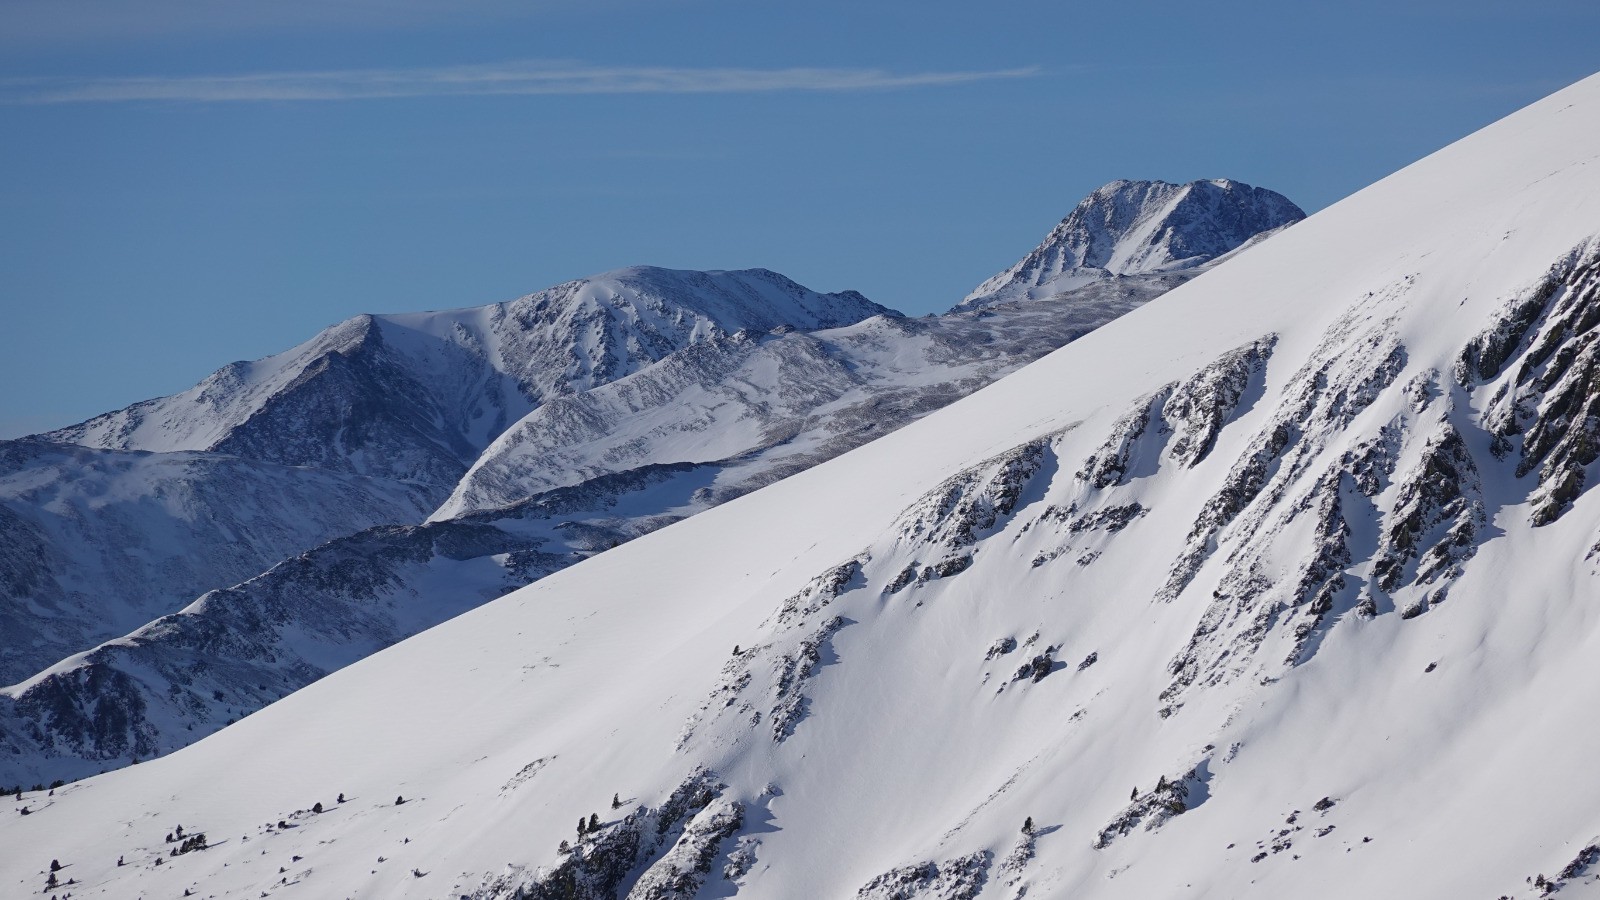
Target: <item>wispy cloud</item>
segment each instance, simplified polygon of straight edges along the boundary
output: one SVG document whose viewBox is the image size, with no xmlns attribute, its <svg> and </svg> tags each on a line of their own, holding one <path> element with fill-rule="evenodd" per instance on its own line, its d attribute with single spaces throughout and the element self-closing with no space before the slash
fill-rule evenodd
<svg viewBox="0 0 1600 900">
<path fill-rule="evenodd" d="M 1036 67 L 980 71 L 893 72 L 877 69 L 829 68 L 748 69 L 740 68 L 614 67 L 542 62 L 515 62 L 506 64 L 410 69 L 379 69 L 194 76 L 46 77 L 0 79 L 0 103 L 15 105 L 147 101 L 206 102 L 319 101 L 431 97 L 614 94 L 688 94 L 820 91 L 868 91 L 956 85 L 983 81 L 1032 77 L 1042 72 Z"/>
</svg>

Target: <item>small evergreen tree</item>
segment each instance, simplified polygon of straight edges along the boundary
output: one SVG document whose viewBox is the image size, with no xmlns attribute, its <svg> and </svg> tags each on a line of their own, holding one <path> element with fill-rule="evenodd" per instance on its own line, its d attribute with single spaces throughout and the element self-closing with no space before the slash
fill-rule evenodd
<svg viewBox="0 0 1600 900">
<path fill-rule="evenodd" d="M 346 802 L 344 793 L 340 793 L 337 798 L 337 802 L 341 804 Z"/>
<path fill-rule="evenodd" d="M 1021 829 L 1023 834 L 1032 835 L 1034 834 L 1034 824 L 1031 816 L 1026 817 Z"/>
<path fill-rule="evenodd" d="M 62 868 L 61 865 L 57 859 L 52 859 L 50 864 L 49 871 L 53 872 L 57 872 Z"/>
<path fill-rule="evenodd" d="M 405 801 L 403 796 L 397 796 L 395 803 L 395 805 L 402 805 Z"/>
<path fill-rule="evenodd" d="M 611 808 L 614 810 L 620 808 L 621 804 L 620 798 L 618 794 L 614 794 L 613 799 L 611 803 Z"/>
<path fill-rule="evenodd" d="M 585 818 L 580 816 L 577 825 L 577 833 L 580 838 L 585 835 L 587 827 L 587 821 Z"/>
<path fill-rule="evenodd" d="M 591 832 L 597 831 L 600 827 L 600 821 L 597 814 L 591 814 L 588 823 L 588 831 Z"/>
<path fill-rule="evenodd" d="M 323 811 L 323 804 L 319 801 L 314 804 L 312 808 L 312 812 L 320 815 Z"/>
</svg>

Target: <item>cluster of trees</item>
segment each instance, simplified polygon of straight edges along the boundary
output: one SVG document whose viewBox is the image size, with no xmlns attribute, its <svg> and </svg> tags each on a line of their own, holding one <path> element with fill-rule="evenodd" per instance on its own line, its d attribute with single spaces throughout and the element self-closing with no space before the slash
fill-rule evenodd
<svg viewBox="0 0 1600 900">
<path fill-rule="evenodd" d="M 587 817 L 579 817 L 577 824 L 577 835 L 580 842 L 588 835 L 599 831 L 602 826 L 597 813 L 592 813 Z M 619 794 L 614 794 L 610 805 L 613 810 L 619 809 L 623 804 Z M 571 844 L 564 839 L 559 846 L 559 852 L 564 855 L 571 851 Z"/>
<path fill-rule="evenodd" d="M 58 874 L 63 867 L 61 863 L 56 859 L 52 859 L 50 864 L 45 887 L 46 890 L 54 889 L 63 885 Z M 76 884 L 75 879 L 69 878 L 64 884 L 68 886 Z"/>
<path fill-rule="evenodd" d="M 64 786 L 65 781 L 58 779 L 47 785 L 35 783 L 31 788 L 25 788 L 19 784 L 8 789 L 0 788 L 0 797 L 9 796 L 15 796 L 18 801 L 22 799 L 25 790 L 35 792 L 51 791 Z"/>
</svg>

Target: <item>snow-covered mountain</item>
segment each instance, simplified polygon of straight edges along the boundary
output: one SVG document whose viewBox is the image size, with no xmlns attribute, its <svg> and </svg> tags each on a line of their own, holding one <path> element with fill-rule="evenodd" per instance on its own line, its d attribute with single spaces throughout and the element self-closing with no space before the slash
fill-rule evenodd
<svg viewBox="0 0 1600 900">
<path fill-rule="evenodd" d="M 1029 255 L 979 285 L 956 309 L 967 309 L 1012 301 L 1046 299 L 1070 291 L 1088 295 L 1128 296 L 1148 301 L 1232 254 L 1305 217 L 1299 207 L 1276 192 L 1223 178 L 1178 185 L 1160 181 L 1114 181 L 1094 191 L 1063 219 Z"/>
<path fill-rule="evenodd" d="M 307 474 L 307 484 L 368 483 L 425 498 L 432 489 L 421 483 L 356 475 L 338 458 L 327 468 L 286 468 L 217 453 L 63 449 L 78 454 L 185 460 L 188 494 L 216 494 L 220 511 L 200 503 L 172 504 L 173 485 L 122 479 L 123 504 L 153 517 L 143 530 L 196 533 L 151 555 L 148 540 L 122 539 L 117 529 L 70 545 L 98 562 L 78 574 L 73 596 L 114 598 L 124 581 L 137 578 L 145 593 L 144 617 L 109 620 L 78 610 L 31 625 L 42 636 L 58 623 L 88 623 L 80 630 L 58 628 L 31 648 L 31 668 L 14 667 L 0 696 L 0 784 L 33 784 L 80 777 L 182 747 L 346 664 L 569 564 L 824 461 L 940 408 L 1138 306 L 1149 296 L 1081 290 L 1051 298 L 915 319 L 884 312 L 843 327 L 804 331 L 787 322 L 765 332 L 719 326 L 664 357 L 604 383 L 551 396 L 488 445 L 424 529 L 406 509 L 387 519 L 324 503 L 307 520 L 293 515 L 307 495 L 291 483 L 277 516 L 250 509 L 250 521 L 277 525 L 283 533 L 213 521 L 235 515 L 224 498 L 241 487 L 195 462 Z M 776 301 L 771 308 L 806 326 L 867 311 L 830 312 L 828 298 L 795 287 L 789 292 L 809 299 L 798 310 Z M 631 270 L 584 284 L 632 283 L 647 275 L 695 286 L 692 273 Z M 48 519 L 48 498 L 37 491 L 6 496 L 25 513 Z M 32 556 L 13 561 L 19 580 L 44 577 Z M 441 314 L 449 321 L 504 318 L 491 309 Z M 90 508 L 87 519 L 116 522 L 104 503 Z M 71 482 L 71 466 L 56 466 L 52 477 Z M 770 322 L 744 312 L 719 320 Z M 264 530 L 278 543 L 242 540 Z M 228 665 L 204 664 L 214 654 L 226 654 Z M 31 470 L 12 480 L 32 484 Z M 26 586 L 16 596 L 43 596 Z"/>
<path fill-rule="evenodd" d="M 0 784 L 33 784 L 80 777 L 179 748 L 371 652 L 594 554 L 815 465 L 934 411 L 1099 326 L 1125 309 L 1058 301 L 920 319 L 879 316 L 839 329 L 759 335 L 743 332 L 706 340 L 610 384 L 553 400 L 520 422 L 492 445 L 429 524 L 416 528 L 420 516 L 340 537 L 228 590 L 216 590 L 147 624 L 129 624 L 105 645 L 83 653 L 62 652 L 26 672 L 0 694 Z M 203 561 L 211 534 L 200 535 L 183 558 Z M 140 454 L 156 461 L 181 454 Z M 226 656 L 227 665 L 196 662 Z M 222 456 L 235 465 L 264 465 Z"/>
<path fill-rule="evenodd" d="M 588 389 L 638 370 L 696 342 L 744 330 L 763 332 L 782 326 L 808 330 L 841 326 L 890 311 L 853 292 L 820 295 L 768 270 L 698 272 L 638 267 L 566 283 L 507 303 L 441 312 L 357 317 L 335 325 L 298 347 L 260 361 L 232 363 L 183 393 L 134 405 L 40 437 L 107 450 L 212 451 L 285 464 L 355 472 L 423 486 L 443 497 L 485 446 L 510 424 L 549 399 Z"/>
<path fill-rule="evenodd" d="M 390 522 L 418 521 L 432 509 L 425 493 L 410 485 L 341 472 L 290 466 L 215 453 L 97 450 L 66 444 L 21 440 L 0 442 L 0 626 L 0 685 L 19 681 L 69 655 L 136 628 L 183 605 L 207 590 L 249 579 L 277 561 L 352 531 Z"/>
<path fill-rule="evenodd" d="M 57 790 L 14 798 L 0 824 L 0 882 L 23 896 L 69 880 L 74 898 L 178 895 L 529 898 L 801 897 L 914 898 L 1116 897 L 1586 896 L 1600 889 L 1600 797 L 1588 781 L 1600 622 L 1591 608 L 1600 571 L 1600 495 L 1591 490 L 1600 438 L 1600 76 L 1575 85 L 1408 168 L 1017 373 L 852 452 L 578 564 L 361 661 L 180 752 Z"/>
<path fill-rule="evenodd" d="M 353 318 L 280 355 L 224 367 L 187 392 L 135 405 L 50 434 L 0 444 L 0 513 L 9 540 L 0 554 L 0 620 L 8 637 L 0 652 L 0 684 L 19 682 L 57 661 L 182 608 L 207 591 L 237 584 L 300 552 L 381 524 L 415 525 L 427 518 L 496 435 L 539 404 L 639 371 L 688 346 L 753 331 L 830 328 L 892 313 L 853 292 L 821 295 L 769 271 L 691 272 L 639 267 L 567 283 L 507 303 L 443 312 Z"/>
<path fill-rule="evenodd" d="M 507 508 L 539 493 L 623 471 L 687 463 L 716 469 L 694 507 L 701 510 L 840 454 L 945 405 L 1104 324 L 1132 307 L 1078 303 L 1063 297 L 1051 303 L 916 319 L 877 316 L 844 328 L 776 335 L 743 335 L 702 343 L 629 377 L 545 404 L 508 430 L 485 451 L 433 517 L 438 520 Z"/>
</svg>

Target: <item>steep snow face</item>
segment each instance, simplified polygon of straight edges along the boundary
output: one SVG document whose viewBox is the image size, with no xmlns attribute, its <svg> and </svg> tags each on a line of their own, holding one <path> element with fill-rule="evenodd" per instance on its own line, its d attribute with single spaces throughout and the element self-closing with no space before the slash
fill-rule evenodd
<svg viewBox="0 0 1600 900">
<path fill-rule="evenodd" d="M 585 558 L 815 465 L 924 416 L 1099 326 L 1130 308 L 1110 300 L 1090 304 L 1078 299 L 1017 304 L 923 319 L 875 317 L 846 328 L 758 335 L 742 332 L 693 344 L 642 370 L 591 390 L 552 400 L 498 440 L 464 481 L 456 499 L 427 526 L 378 528 L 337 540 L 230 590 L 220 590 L 166 617 L 41 672 L 0 697 L 0 785 L 79 777 L 172 751 L 386 645 Z M 197 652 L 225 653 L 229 664 L 192 669 Z"/>
<path fill-rule="evenodd" d="M 0 441 L 0 519 L 5 537 L 0 554 L 0 632 L 7 636 L 0 650 L 0 684 L 14 683 L 70 654 L 129 631 L 188 602 L 206 590 L 246 579 L 284 558 L 338 536 L 384 522 L 417 521 L 428 509 L 426 493 L 387 480 L 286 466 L 218 454 L 111 451 L 33 441 Z"/>
<path fill-rule="evenodd" d="M 880 315 L 840 328 L 727 332 L 720 326 L 653 363 L 594 387 L 552 397 L 491 443 L 424 529 L 370 526 L 417 523 L 427 490 L 415 485 L 314 468 L 286 468 L 218 454 L 83 450 L 54 443 L 53 490 L 40 489 L 36 470 L 5 480 L 25 485 L 7 499 L 25 521 L 74 522 L 76 529 L 17 530 L 26 540 L 2 560 L 12 633 L 20 635 L 6 680 L 19 683 L 0 704 L 0 785 L 82 777 L 182 747 L 344 665 L 536 578 L 815 465 L 918 419 L 1127 312 L 1183 278 L 1161 276 L 1101 283 L 1054 297 L 916 319 Z M 460 342 L 499 351 L 500 346 L 450 337 L 494 332 L 493 308 L 380 319 L 388 346 L 432 371 L 469 376 L 441 391 L 467 410 L 493 386 L 447 358 Z M 855 315 L 838 312 L 778 276 L 740 272 L 742 291 L 724 290 L 717 278 L 670 272 L 726 323 L 790 319 L 810 325 Z M 578 285 L 560 320 L 546 328 L 530 309 L 515 358 L 545 359 L 598 323 L 595 286 Z M 183 480 L 122 475 L 112 492 L 70 460 L 122 460 L 127 472 L 173 471 Z M 92 500 L 89 514 L 59 515 L 57 492 L 120 496 L 118 504 Z M 274 470 L 277 508 L 231 473 Z M 192 671 L 197 646 L 226 648 L 231 664 Z M 221 590 L 334 537 L 340 539 L 232 590 Z M 303 564 L 303 560 L 348 560 L 360 552 L 363 565 Z M 471 526 L 472 539 L 459 539 L 455 525 Z M 350 494 L 366 488 L 373 503 Z"/>
<path fill-rule="evenodd" d="M 210 450 L 285 464 L 313 466 L 395 479 L 429 488 L 441 500 L 475 457 L 505 427 L 551 397 L 587 389 L 639 369 L 689 344 L 742 330 L 766 331 L 781 326 L 810 329 L 840 326 L 889 312 L 854 292 L 821 295 L 769 271 L 695 272 L 637 267 L 560 285 L 510 302 L 478 308 L 394 316 L 360 316 L 331 327 L 303 345 L 264 360 L 230 364 L 187 392 L 138 404 L 41 437 L 95 448 L 151 451 Z"/>
<path fill-rule="evenodd" d="M 383 524 L 412 525 L 426 519 L 492 438 L 537 405 L 636 372 L 697 344 L 755 331 L 830 328 L 889 313 L 853 292 L 819 294 L 766 270 L 700 273 L 639 267 L 566 284 L 508 303 L 446 312 L 356 317 L 277 357 L 225 367 L 186 393 L 137 405 L 34 440 L 0 442 L 0 516 L 9 540 L 0 553 L 0 622 L 9 638 L 0 652 L 0 685 L 23 681 L 51 664 L 188 606 L 202 593 L 234 585 L 312 547 Z M 96 678 L 77 681 L 84 708 L 123 724 L 88 741 L 70 716 L 50 714 L 0 764 L 11 776 L 36 770 L 32 747 L 90 755 L 82 767 L 59 774 L 88 773 L 145 745 L 167 749 L 188 741 L 122 738 L 141 723 L 144 692 L 168 690 L 166 682 Z M 470 604 L 453 594 L 406 618 L 408 626 L 341 638 L 351 646 L 381 647 Z M 294 674 L 263 679 L 300 686 L 328 669 L 284 664 Z M 340 616 L 300 616 L 304 628 L 343 628 Z M 243 645 L 268 645 L 266 635 L 237 634 Z M 252 711 L 256 700 L 231 703 L 232 715 Z M 195 722 L 184 722 L 183 732 L 198 737 Z M 500 580 L 501 592 L 526 582 Z M 336 655 L 339 666 L 360 655 Z"/>
<path fill-rule="evenodd" d="M 55 791 L 24 794 L 0 820 L 0 882 L 19 894 L 41 890 L 57 858 L 75 896 L 269 896 L 297 885 L 318 895 L 405 897 L 1163 897 L 1534 896 L 1592 885 L 1600 814 L 1589 772 L 1596 725 L 1579 712 L 1600 701 L 1600 622 L 1591 608 L 1600 566 L 1594 359 L 1600 316 L 1600 77 L 1572 87 L 1424 160 L 1029 367 L 865 447 L 579 564 L 347 668 L 183 751 Z"/>
<path fill-rule="evenodd" d="M 1200 270 L 1272 232 L 1305 218 L 1303 211 L 1279 193 L 1230 180 L 1218 179 L 1179 185 L 1158 181 L 1114 181 L 1096 190 L 1059 223 L 1036 249 L 1013 266 L 980 284 L 957 308 L 967 308 L 1025 299 L 1041 299 L 1084 288 L 1162 293 Z"/>
<path fill-rule="evenodd" d="M 1148 299 L 1149 291 L 1081 290 L 1062 297 L 916 319 L 881 314 L 841 328 L 726 331 L 735 322 L 830 322 L 856 315 L 851 295 L 841 295 L 844 312 L 777 276 L 755 272 L 732 279 L 666 272 L 720 321 L 658 361 L 608 362 L 615 380 L 551 397 L 488 446 L 426 529 L 413 528 L 434 489 L 415 482 L 363 477 L 337 468 L 287 467 L 216 453 L 95 450 L 37 442 L 27 458 L 41 460 L 0 481 L 4 499 L 19 517 L 17 547 L 0 559 L 0 601 L 16 636 L 6 680 L 18 683 L 0 702 L 0 785 L 82 777 L 177 749 L 369 653 L 575 562 L 829 459 L 950 403 L 1126 312 Z M 496 395 L 478 368 L 450 363 L 463 345 L 492 360 L 559 358 L 563 346 L 627 344 L 666 326 L 632 324 L 629 340 L 592 340 L 616 291 L 586 283 L 551 289 L 561 313 L 552 325 L 531 301 L 514 329 L 498 307 L 375 319 L 381 350 L 415 369 L 460 376 L 436 379 L 433 395 L 457 397 L 450 408 L 464 411 Z M 345 413 L 335 406 L 303 409 L 293 434 L 322 434 Z M 226 439 L 232 448 L 275 430 L 251 425 Z M 637 270 L 629 276 L 666 296 L 659 271 Z M 230 664 L 195 667 L 196 654 L 226 653 Z M 237 583 L 315 546 L 248 584 Z M 114 489 L 97 473 L 116 469 Z M 648 305 L 637 290 L 624 306 Z M 470 336 L 502 333 L 496 343 Z"/>
</svg>

